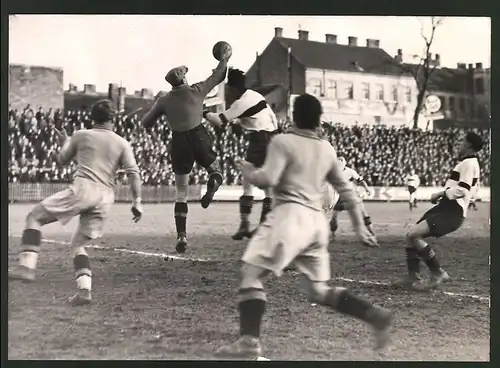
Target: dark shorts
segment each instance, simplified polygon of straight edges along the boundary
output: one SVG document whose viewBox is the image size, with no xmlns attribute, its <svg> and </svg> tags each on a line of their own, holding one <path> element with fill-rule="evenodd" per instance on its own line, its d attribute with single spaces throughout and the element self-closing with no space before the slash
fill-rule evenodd
<svg viewBox="0 0 500 368">
<path fill-rule="evenodd" d="M 408 192 L 411 194 L 415 193 L 417 189 L 416 188 L 412 186 L 408 186 Z"/>
<path fill-rule="evenodd" d="M 455 231 L 460 228 L 464 220 L 462 207 L 455 201 L 450 200 L 443 198 L 441 202 L 426 212 L 417 223 L 417 224 L 425 220 L 429 227 L 431 236 L 436 237 L 441 237 Z"/>
<path fill-rule="evenodd" d="M 335 204 L 333 210 L 338 212 L 342 212 L 342 211 L 346 210 L 346 204 L 347 202 L 341 197 L 339 197 L 339 198 Z"/>
<path fill-rule="evenodd" d="M 217 155 L 212 147 L 212 139 L 205 127 L 202 124 L 190 130 L 183 132 L 173 132 L 172 139 L 171 155 L 172 159 L 172 168 L 175 174 L 181 175 L 185 175 L 190 173 L 195 162 L 206 168 L 210 167 L 217 157 Z"/>
<path fill-rule="evenodd" d="M 274 135 L 278 134 L 277 131 L 270 132 L 268 131 L 254 131 L 249 134 L 249 144 L 246 157 L 246 161 L 250 162 L 256 167 L 261 167 L 264 163 L 266 158 L 267 148 L 269 143 Z"/>
</svg>

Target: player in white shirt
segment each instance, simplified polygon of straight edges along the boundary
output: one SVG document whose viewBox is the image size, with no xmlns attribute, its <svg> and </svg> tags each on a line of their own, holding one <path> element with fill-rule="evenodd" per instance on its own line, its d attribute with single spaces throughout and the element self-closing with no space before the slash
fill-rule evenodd
<svg viewBox="0 0 500 368">
<path fill-rule="evenodd" d="M 346 158 L 339 156 L 339 161 L 343 168 L 343 175 L 345 176 L 346 180 L 358 186 L 363 186 L 368 196 L 372 194 L 367 184 L 361 176 L 353 169 L 346 166 Z M 333 236 L 338 228 L 338 223 L 337 219 L 339 213 L 345 210 L 345 201 L 340 195 L 333 209 L 333 213 L 330 222 L 330 228 Z M 365 226 L 367 227 L 370 232 L 374 235 L 374 231 L 371 225 L 371 219 L 366 210 L 362 202 L 360 205 L 363 216 Z"/>
<path fill-rule="evenodd" d="M 446 183 L 445 190 L 435 193 L 431 197 L 431 202 L 437 205 L 424 214 L 414 227 L 412 227 L 407 235 L 406 256 L 408 275 L 404 278 L 393 283 L 395 287 L 412 288 L 419 290 L 427 290 L 436 287 L 440 284 L 451 280 L 450 276 L 442 269 L 434 251 L 423 239 L 430 237 L 441 237 L 451 233 L 460 228 L 467 214 L 468 205 L 472 195 L 476 189 L 480 176 L 480 169 L 477 154 L 483 147 L 483 141 L 481 137 L 473 132 L 468 132 L 459 149 L 460 162 L 456 165 Z M 432 273 L 430 279 L 423 283 L 420 273 L 420 263 L 422 259 Z"/>
<path fill-rule="evenodd" d="M 410 169 L 410 174 L 406 176 L 405 181 L 408 189 L 409 195 L 409 207 L 411 211 L 415 207 L 417 207 L 417 203 L 416 192 L 420 184 L 420 179 L 418 175 L 416 174 L 414 169 Z"/>
<path fill-rule="evenodd" d="M 268 145 L 272 137 L 278 133 L 278 122 L 274 113 L 261 94 L 253 90 L 245 88 L 245 76 L 242 71 L 235 69 L 229 69 L 227 85 L 236 99 L 231 105 L 229 109 L 220 114 L 205 112 L 204 117 L 210 122 L 218 126 L 232 122 L 234 128 L 238 129 L 240 127 L 249 132 L 249 144 L 246 156 L 246 160 L 258 168 L 264 164 Z M 254 201 L 253 191 L 254 187 L 243 176 L 243 193 L 239 200 L 240 214 L 241 222 L 238 230 L 233 236 L 233 240 L 241 240 L 246 237 L 250 238 L 253 233 L 250 229 L 249 217 L 251 213 Z M 266 188 L 262 208 L 260 219 L 260 223 L 264 222 L 269 211 L 270 213 L 272 202 L 272 192 L 270 188 Z"/>
</svg>

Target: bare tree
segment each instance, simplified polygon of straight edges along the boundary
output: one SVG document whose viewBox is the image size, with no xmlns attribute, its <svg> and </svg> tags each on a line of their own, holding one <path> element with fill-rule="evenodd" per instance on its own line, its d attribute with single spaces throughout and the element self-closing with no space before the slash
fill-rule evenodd
<svg viewBox="0 0 500 368">
<path fill-rule="evenodd" d="M 428 90 L 430 78 L 438 65 L 432 59 L 430 51 L 434 41 L 437 28 L 442 24 L 444 19 L 440 17 L 431 17 L 431 25 L 430 30 L 426 33 L 423 21 L 419 18 L 421 26 L 421 36 L 425 43 L 423 50 L 422 55 L 414 55 L 415 59 L 418 59 L 418 63 L 412 64 L 402 64 L 404 71 L 412 75 L 416 82 L 418 92 L 417 97 L 417 101 L 413 115 L 413 127 L 418 128 L 418 118 L 424 104 L 424 100 Z"/>
</svg>

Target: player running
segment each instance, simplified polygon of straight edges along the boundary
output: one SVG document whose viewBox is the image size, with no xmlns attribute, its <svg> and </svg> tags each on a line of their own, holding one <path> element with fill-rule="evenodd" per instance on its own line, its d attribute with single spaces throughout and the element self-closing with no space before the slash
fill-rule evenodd
<svg viewBox="0 0 500 368">
<path fill-rule="evenodd" d="M 204 117 L 210 122 L 218 126 L 232 122 L 236 120 L 242 128 L 249 132 L 249 144 L 246 157 L 246 160 L 251 163 L 257 168 L 262 166 L 265 160 L 267 147 L 272 137 L 277 134 L 278 126 L 277 118 L 263 96 L 259 93 L 253 90 L 245 88 L 245 76 L 242 71 L 235 69 L 230 69 L 228 73 L 228 78 L 227 85 L 236 98 L 229 109 L 220 114 L 205 112 Z M 241 240 L 246 237 L 250 239 L 251 235 L 249 217 L 251 213 L 254 200 L 253 193 L 254 186 L 243 177 L 243 194 L 239 200 L 240 215 L 241 221 L 238 231 L 231 237 L 235 240 Z M 272 200 L 272 190 L 266 187 L 260 218 L 260 224 L 265 221 L 267 213 L 271 210 Z"/>
<path fill-rule="evenodd" d="M 338 160 L 341 166 L 342 172 L 345 177 L 347 181 L 355 183 L 356 185 L 363 186 L 368 196 L 372 194 L 366 182 L 355 170 L 346 166 L 346 162 L 345 158 L 340 156 Z M 338 228 L 338 223 L 337 219 L 339 213 L 345 210 L 345 201 L 340 194 L 339 197 L 333 209 L 333 213 L 330 222 L 330 229 L 333 235 L 335 235 L 335 233 Z M 363 220 L 365 225 L 372 235 L 375 235 L 372 227 L 371 219 L 366 210 L 362 202 L 360 202 L 360 208 L 363 215 Z"/>
<path fill-rule="evenodd" d="M 113 132 L 113 120 L 115 111 L 110 100 L 100 100 L 93 105 L 90 116 L 94 123 L 93 129 L 77 131 L 69 140 L 65 131 L 56 131 L 62 148 L 59 154 L 59 163 L 67 164 L 74 159 L 78 162 L 73 182 L 68 189 L 59 192 L 45 199 L 33 208 L 26 218 L 26 224 L 22 236 L 19 264 L 8 271 L 10 280 L 34 281 L 36 267 L 42 239 L 41 228 L 45 225 L 58 221 L 64 225 L 74 217 L 80 215 L 79 224 L 71 240 L 72 253 L 78 292 L 68 300 L 71 305 L 83 305 L 91 303 L 91 287 L 92 273 L 89 258 L 84 246 L 91 240 L 102 236 L 104 221 L 114 200 L 115 177 L 118 169 L 122 169 L 127 173 L 133 199 L 131 211 L 135 222 L 140 221 L 143 211 L 141 205 L 141 179 L 131 145 L 123 138 Z"/>
<path fill-rule="evenodd" d="M 212 75 L 207 80 L 188 86 L 186 75 L 188 68 L 183 66 L 172 69 L 166 75 L 165 80 L 172 85 L 172 90 L 164 96 L 159 98 L 148 113 L 142 118 L 142 125 L 149 130 L 163 114 L 165 116 L 172 131 L 171 151 L 172 167 L 175 174 L 176 197 L 174 211 L 177 234 L 176 252 L 184 253 L 188 246 L 187 240 L 186 223 L 188 211 L 188 193 L 189 175 L 195 162 L 205 168 L 209 174 L 206 193 L 201 200 L 202 207 L 207 209 L 223 180 L 220 163 L 214 150 L 211 137 L 206 129 L 202 124 L 203 103 L 208 93 L 225 79 L 227 68 L 227 63 L 231 55 L 231 48 L 228 46 L 222 50 L 220 61 Z"/>
<path fill-rule="evenodd" d="M 322 209 L 322 186 L 327 179 L 345 199 L 345 206 L 351 216 L 355 231 L 364 244 L 376 245 L 376 239 L 369 233 L 364 225 L 359 205 L 360 201 L 352 185 L 344 177 L 333 147 L 319 136 L 316 130 L 322 113 L 321 103 L 314 97 L 306 94 L 295 98 L 293 115 L 295 127 L 287 133 L 278 135 L 271 140 L 264 165 L 258 169 L 245 160 L 240 162 L 242 173 L 249 182 L 260 188 L 273 188 L 274 207 L 250 241 L 242 258 L 243 262 L 239 292 L 240 338 L 233 344 L 221 347 L 216 354 L 222 356 L 256 357 L 261 355 L 260 328 L 266 304 L 266 296 L 262 280 L 272 272 L 279 277 L 287 265 L 293 264 L 302 275 L 302 280 L 310 301 L 360 319 L 372 325 L 376 333 L 377 348 L 384 346 L 388 339 L 388 330 L 391 320 L 392 313 L 352 294 L 343 287 L 330 287 L 327 283 L 331 278 L 328 248 L 328 225 Z"/>
<path fill-rule="evenodd" d="M 416 173 L 414 169 L 410 169 L 410 174 L 406 176 L 405 180 L 409 194 L 409 207 L 411 211 L 413 208 L 417 208 L 417 204 L 416 191 L 420 184 L 420 179 L 418 175 Z"/>
<path fill-rule="evenodd" d="M 470 199 L 476 189 L 480 176 L 480 169 L 477 154 L 483 147 L 483 138 L 472 132 L 468 132 L 459 148 L 459 157 L 460 161 L 455 167 L 446 183 L 445 190 L 432 194 L 431 202 L 437 205 L 427 211 L 407 235 L 406 256 L 408 275 L 404 278 L 393 283 L 394 287 L 411 288 L 419 290 L 426 290 L 435 288 L 440 284 L 451 280 L 450 276 L 442 269 L 434 251 L 423 239 L 430 237 L 441 237 L 451 233 L 460 228 L 467 214 L 467 210 Z M 432 273 L 430 279 L 423 283 L 420 273 L 420 263 L 422 259 Z"/>
</svg>

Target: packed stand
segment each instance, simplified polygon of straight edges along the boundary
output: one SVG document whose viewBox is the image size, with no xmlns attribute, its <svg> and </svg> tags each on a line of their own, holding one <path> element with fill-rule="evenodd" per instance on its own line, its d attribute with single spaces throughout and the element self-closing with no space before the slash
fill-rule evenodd
<svg viewBox="0 0 500 368">
<path fill-rule="evenodd" d="M 337 124 L 330 125 L 324 124 L 324 135 L 335 147 L 339 154 L 346 158 L 348 165 L 356 169 L 365 179 L 370 186 L 404 186 L 404 178 L 412 167 L 419 174 L 423 186 L 442 186 L 456 163 L 458 140 L 464 136 L 464 131 L 456 129 L 436 131 L 427 131 L 381 126 L 362 126 L 348 127 Z M 88 111 L 71 110 L 64 112 L 57 110 L 45 111 L 27 106 L 23 111 L 9 110 L 8 138 L 10 150 L 8 182 L 26 182 L 30 183 L 49 182 L 70 182 L 75 168 L 75 163 L 62 168 L 56 164 L 55 156 L 59 148 L 53 127 L 60 129 L 64 128 L 70 136 L 75 130 L 92 128 L 92 123 Z M 168 143 L 171 137 L 171 132 L 163 117 L 155 126 L 151 135 L 140 126 L 140 116 L 118 115 L 114 131 L 131 142 L 140 168 L 144 184 L 155 186 L 174 184 L 174 174 L 171 169 Z M 215 149 L 221 159 L 226 185 L 241 185 L 241 176 L 236 166 L 236 160 L 245 156 L 247 142 L 245 134 L 230 126 L 220 129 L 204 124 L 213 136 Z M 478 131 L 488 143 L 480 153 L 482 173 L 481 184 L 487 187 L 490 183 L 491 159 L 490 134 L 486 131 Z M 190 184 L 205 184 L 208 178 L 205 170 L 195 165 L 190 177 Z M 125 174 L 120 174 L 116 180 L 120 183 L 126 183 Z M 281 129 L 286 130 L 288 124 L 283 121 Z"/>
</svg>

